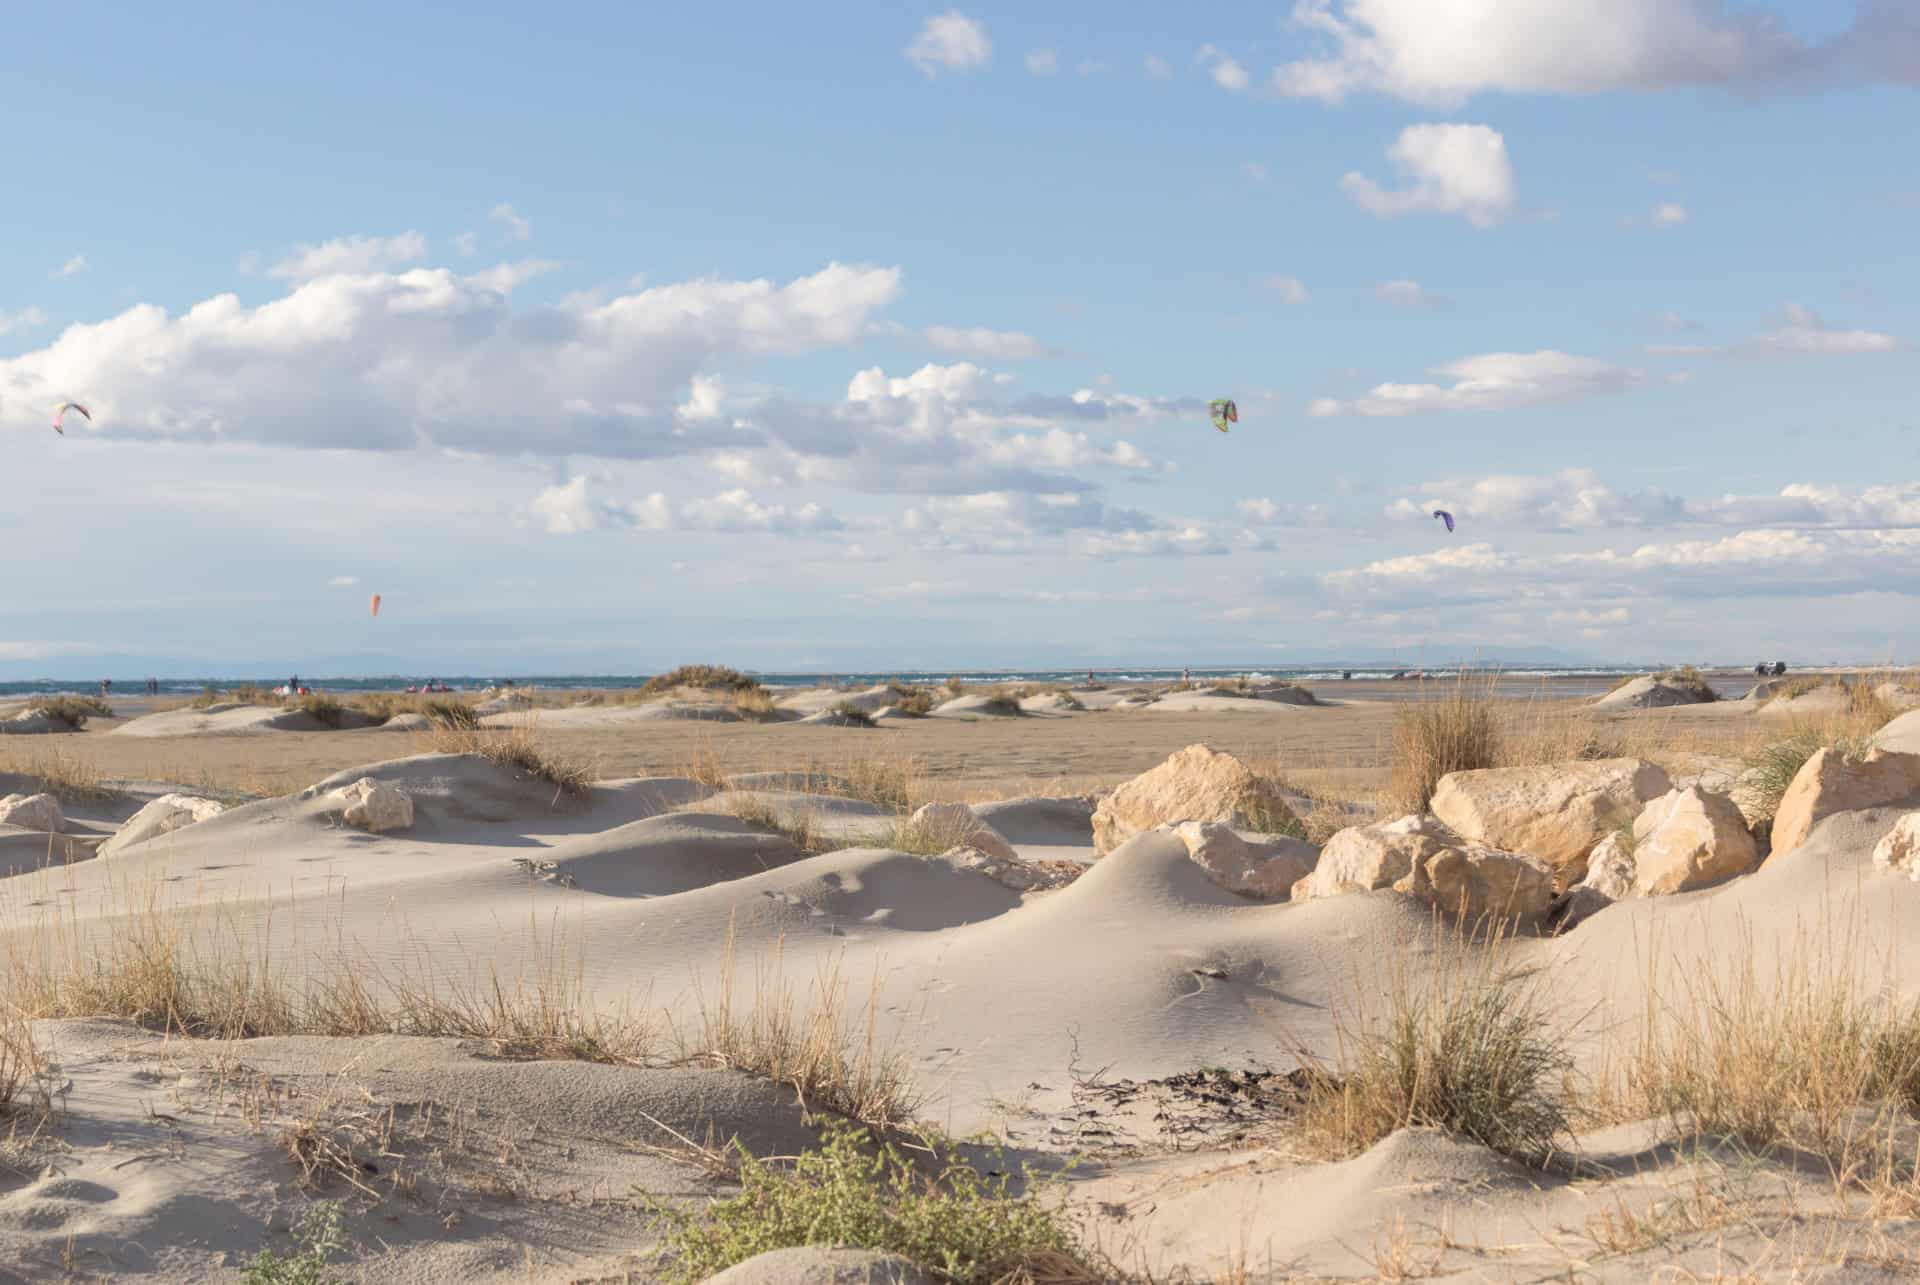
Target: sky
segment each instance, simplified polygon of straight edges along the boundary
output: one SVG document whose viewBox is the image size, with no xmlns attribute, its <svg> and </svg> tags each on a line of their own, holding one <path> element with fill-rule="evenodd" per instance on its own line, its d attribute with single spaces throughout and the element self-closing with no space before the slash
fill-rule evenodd
<svg viewBox="0 0 1920 1285">
<path fill-rule="evenodd" d="M 478 3 L 460 6 L 90 5 L 15 14 L 0 60 L 16 187 L 0 257 L 1 677 L 389 664 L 426 671 L 631 673 L 705 660 L 771 670 L 1446 660 L 1539 652 L 1623 661 L 1915 661 L 1920 601 L 1920 7 L 1909 0 L 1288 0 L 1165 7 L 1019 3 L 655 6 Z M 1240 421 L 1220 435 L 1205 410 L 1234 397 Z"/>
</svg>

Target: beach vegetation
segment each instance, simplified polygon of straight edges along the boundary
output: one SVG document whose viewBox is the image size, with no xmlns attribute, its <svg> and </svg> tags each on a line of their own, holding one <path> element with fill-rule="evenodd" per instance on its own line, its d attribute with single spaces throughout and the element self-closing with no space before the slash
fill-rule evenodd
<svg viewBox="0 0 1920 1285">
<path fill-rule="evenodd" d="M 1433 699 L 1423 692 L 1396 710 L 1393 734 L 1393 760 L 1388 796 L 1402 812 L 1425 812 L 1439 779 L 1452 772 L 1501 766 L 1501 720 L 1497 711 L 1492 680 L 1461 675 Z"/>
<path fill-rule="evenodd" d="M 876 727 L 876 723 L 870 713 L 860 706 L 850 701 L 843 701 L 834 705 L 829 711 L 834 715 L 856 726 L 868 728 Z"/>
<path fill-rule="evenodd" d="M 924 686 L 913 686 L 890 683 L 890 689 L 894 695 L 894 707 L 903 714 L 914 717 L 926 717 L 940 701 L 934 689 Z"/>
<path fill-rule="evenodd" d="M 1573 1062 L 1561 1021 L 1536 979 L 1505 968 L 1498 934 L 1483 940 L 1462 939 L 1437 965 L 1415 969 L 1402 962 L 1393 965 L 1385 986 L 1384 1012 L 1354 1014 L 1340 1019 L 1338 1060 L 1332 1068 L 1305 1058 L 1308 1092 L 1301 1119 L 1307 1137 L 1326 1155 L 1354 1155 L 1400 1128 L 1428 1126 L 1461 1135 L 1528 1164 L 1545 1164 L 1572 1135 L 1566 1084 Z"/>
<path fill-rule="evenodd" d="M 57 719 L 77 731 L 83 728 L 90 717 L 112 717 L 112 710 L 106 702 L 96 697 L 80 695 L 64 694 L 51 696 L 37 696 L 28 701 L 27 710 L 40 712 L 53 719 Z"/>
<path fill-rule="evenodd" d="M 331 1258 L 346 1247 L 341 1208 L 338 1202 L 327 1201 L 316 1204 L 304 1212 L 290 1231 L 299 1251 L 285 1257 L 270 1248 L 263 1249 L 246 1265 L 241 1278 L 244 1285 L 337 1285 L 340 1279 L 329 1272 L 328 1265 Z"/>
<path fill-rule="evenodd" d="M 737 1145 L 740 1191 L 697 1212 L 681 1211 L 647 1199 L 669 1227 L 664 1252 L 669 1279 L 691 1284 L 771 1250 L 818 1244 L 860 1248 L 895 1253 L 942 1280 L 967 1285 L 1039 1280 L 1064 1285 L 1111 1280 L 1083 1245 L 1080 1230 L 1055 1197 L 1052 1180 L 1021 1172 L 995 1155 L 982 1168 L 944 1148 L 934 1163 L 917 1162 L 889 1140 L 876 1142 L 866 1130 L 839 1120 L 825 1125 L 820 1144 L 801 1153 L 789 1167 L 757 1159 Z"/>
<path fill-rule="evenodd" d="M 105 776 L 91 758 L 59 747 L 22 749 L 10 743 L 28 738 L 0 737 L 0 774 L 13 775 L 25 778 L 28 793 L 49 793 L 64 803 L 96 801 L 114 797 L 117 791 L 107 785 Z"/>
<path fill-rule="evenodd" d="M 687 664 L 649 678 L 637 691 L 643 697 L 662 695 L 681 688 L 727 691 L 742 693 L 760 689 L 758 680 L 742 672 L 725 666 L 702 664 Z"/>
<path fill-rule="evenodd" d="M 297 699 L 296 708 L 327 728 L 337 729 L 341 726 L 344 716 L 344 707 L 339 700 L 325 693 L 310 693 Z"/>
<path fill-rule="evenodd" d="M 432 753 L 478 754 L 498 765 L 556 786 L 557 796 L 584 798 L 596 778 L 589 762 L 546 746 L 538 737 L 535 718 L 530 714 L 508 727 L 463 726 L 453 723 L 435 722 L 423 734 Z"/>
</svg>

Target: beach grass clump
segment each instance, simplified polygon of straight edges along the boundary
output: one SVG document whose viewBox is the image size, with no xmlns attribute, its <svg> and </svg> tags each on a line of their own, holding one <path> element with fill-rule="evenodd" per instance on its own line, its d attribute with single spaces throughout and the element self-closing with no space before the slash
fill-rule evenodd
<svg viewBox="0 0 1920 1285">
<path fill-rule="evenodd" d="M 325 727 L 337 729 L 341 726 L 344 716 L 344 707 L 338 699 L 323 693 L 311 693 L 298 698 L 297 708 Z"/>
<path fill-rule="evenodd" d="M 1060 1208 L 1046 1182 L 1026 1175 L 1029 1191 L 1017 1195 L 1011 1166 L 990 1160 L 986 1172 L 950 1152 L 928 1173 L 891 1142 L 874 1143 L 867 1131 L 839 1120 L 825 1125 L 819 1147 L 807 1149 L 788 1167 L 757 1159 L 738 1146 L 740 1193 L 694 1214 L 654 1204 L 669 1226 L 664 1249 L 668 1279 L 691 1284 L 766 1252 L 816 1243 L 896 1253 L 941 1280 L 966 1285 L 1021 1281 L 1076 1285 L 1113 1279 L 1082 1244 L 1079 1228 Z"/>
<path fill-rule="evenodd" d="M 77 731 L 83 728 L 90 717 L 112 717 L 112 710 L 106 702 L 96 697 L 66 694 L 51 696 L 36 696 L 28 702 L 27 709 L 45 714 L 49 718 L 57 719 Z"/>
<path fill-rule="evenodd" d="M 1452 772 L 1501 766 L 1501 724 L 1490 679 L 1471 679 L 1463 674 L 1436 699 L 1417 699 L 1398 708 L 1394 724 L 1392 773 L 1388 796 L 1403 812 L 1425 812 L 1439 779 Z"/>
<path fill-rule="evenodd" d="M 477 754 L 509 770 L 521 772 L 555 786 L 560 794 L 578 798 L 586 796 L 595 778 L 591 766 L 585 760 L 549 749 L 540 742 L 532 715 L 506 728 L 487 728 L 435 722 L 425 734 L 430 749 L 436 753 Z"/>
<path fill-rule="evenodd" d="M 1310 1065 L 1308 1101 L 1301 1120 L 1308 1137 L 1328 1154 L 1351 1156 L 1401 1128 L 1427 1126 L 1464 1136 L 1525 1163 L 1543 1165 L 1572 1133 L 1566 1081 L 1573 1064 L 1566 1037 L 1537 982 L 1503 969 L 1497 940 L 1467 943 L 1439 966 L 1417 970 L 1397 964 L 1385 989 L 1385 1011 L 1376 1019 L 1343 1023 L 1339 1065 L 1331 1070 Z"/>
<path fill-rule="evenodd" d="M 749 792 L 732 792 L 714 800 L 691 805 L 700 810 L 718 810 L 733 816 L 755 829 L 785 837 L 807 856 L 819 855 L 843 847 L 820 827 L 816 813 L 810 808 L 780 810 L 762 796 Z"/>
<path fill-rule="evenodd" d="M 748 721 L 765 721 L 774 717 L 777 711 L 772 694 L 763 688 L 755 686 L 747 689 L 735 689 L 728 692 L 728 702 Z"/>
<path fill-rule="evenodd" d="M 842 701 L 832 706 L 830 713 L 855 726 L 872 729 L 876 724 L 871 714 L 860 706 L 850 701 Z"/>
<path fill-rule="evenodd" d="M 900 713 L 913 717 L 925 717 L 937 706 L 939 699 L 934 689 L 928 687 L 890 684 L 890 689 L 894 695 L 893 705 Z"/>
<path fill-rule="evenodd" d="M 637 690 L 640 697 L 648 697 L 666 694 L 676 689 L 687 688 L 743 693 L 758 690 L 760 686 L 758 680 L 740 671 L 724 666 L 691 663 L 651 677 Z"/>
<path fill-rule="evenodd" d="M 997 694 L 988 697 L 979 708 L 980 713 L 991 715 L 1013 717 L 1022 716 L 1025 712 L 1019 700 L 1009 695 Z"/>
<path fill-rule="evenodd" d="M 1749 939 L 1723 967 L 1687 973 L 1663 1010 L 1651 1010 L 1628 1079 L 1630 1113 L 1664 1119 L 1677 1140 L 1701 1142 L 1733 1141 L 1756 1153 L 1811 1155 L 1824 1161 L 1837 1181 L 1898 1200 L 1909 1216 L 1920 1203 L 1920 1174 L 1910 1136 L 1920 1115 L 1920 1005 L 1899 1001 L 1887 988 L 1866 984 L 1851 950 L 1816 950 L 1799 944 L 1763 971 Z"/>
<path fill-rule="evenodd" d="M 846 797 L 865 801 L 885 810 L 904 815 L 913 812 L 930 798 L 930 777 L 926 763 L 915 755 L 892 757 L 866 757 L 850 760 L 836 769 L 829 786 L 830 791 Z"/>
<path fill-rule="evenodd" d="M 1688 665 L 1662 671 L 1654 676 L 1662 684 L 1685 691 L 1698 701 L 1704 703 L 1717 701 L 1720 696 L 1695 666 Z"/>
<path fill-rule="evenodd" d="M 0 1014 L 0 1120 L 15 1112 L 23 1092 L 34 1085 L 42 1070 L 42 1062 L 34 1040 L 32 1026 L 25 1016 L 10 1007 Z"/>
<path fill-rule="evenodd" d="M 1806 762 L 1822 749 L 1834 749 L 1849 761 L 1860 761 L 1872 750 L 1872 734 L 1831 720 L 1823 722 L 1800 722 L 1791 727 L 1785 736 L 1772 740 L 1743 756 L 1747 771 L 1742 774 L 1739 788 L 1746 803 L 1745 810 L 1756 827 L 1770 824 L 1785 793 Z"/>
</svg>

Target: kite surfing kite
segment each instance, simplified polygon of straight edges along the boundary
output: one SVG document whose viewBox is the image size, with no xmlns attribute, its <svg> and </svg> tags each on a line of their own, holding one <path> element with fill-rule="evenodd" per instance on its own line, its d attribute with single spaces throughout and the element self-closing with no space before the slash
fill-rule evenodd
<svg viewBox="0 0 1920 1285">
<path fill-rule="evenodd" d="M 1216 399 L 1209 402 L 1209 411 L 1212 422 L 1218 431 L 1223 433 L 1228 432 L 1228 424 L 1238 422 L 1237 404 L 1231 399 Z"/>
<path fill-rule="evenodd" d="M 383 595 L 375 594 L 371 596 L 370 607 L 370 616 L 374 617 L 378 616 Z"/>
<path fill-rule="evenodd" d="M 1432 516 L 1436 519 L 1443 520 L 1448 532 L 1451 533 L 1455 530 L 1455 523 L 1453 515 L 1449 511 L 1443 510 L 1435 510 Z"/>
<path fill-rule="evenodd" d="M 63 422 L 65 414 L 69 409 L 77 411 L 90 422 L 91 414 L 87 407 L 76 402 L 62 402 L 55 408 L 52 426 L 55 432 L 64 436 Z"/>
</svg>

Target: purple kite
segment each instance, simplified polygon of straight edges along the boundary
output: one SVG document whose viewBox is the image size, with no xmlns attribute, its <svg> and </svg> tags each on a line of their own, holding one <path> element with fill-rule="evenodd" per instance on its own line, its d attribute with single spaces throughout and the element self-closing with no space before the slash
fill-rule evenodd
<svg viewBox="0 0 1920 1285">
<path fill-rule="evenodd" d="M 1437 519 L 1443 520 L 1447 530 L 1450 533 L 1454 532 L 1455 524 L 1453 516 L 1449 511 L 1444 510 L 1435 510 L 1432 516 Z"/>
</svg>

